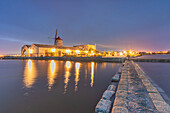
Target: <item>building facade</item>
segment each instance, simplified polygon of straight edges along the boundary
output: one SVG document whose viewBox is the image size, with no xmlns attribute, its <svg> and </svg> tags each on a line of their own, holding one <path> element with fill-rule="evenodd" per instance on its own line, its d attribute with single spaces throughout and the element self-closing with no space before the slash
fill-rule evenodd
<svg viewBox="0 0 170 113">
<path fill-rule="evenodd" d="M 28 45 L 24 45 L 21 49 L 21 56 L 32 57 L 50 56 L 95 56 L 96 54 L 96 45 L 88 45 L 90 44 L 84 45 L 79 45 L 71 47 L 63 46 L 63 41 L 60 37 L 56 38 L 55 36 L 55 40 L 54 45 L 37 44 Z"/>
</svg>

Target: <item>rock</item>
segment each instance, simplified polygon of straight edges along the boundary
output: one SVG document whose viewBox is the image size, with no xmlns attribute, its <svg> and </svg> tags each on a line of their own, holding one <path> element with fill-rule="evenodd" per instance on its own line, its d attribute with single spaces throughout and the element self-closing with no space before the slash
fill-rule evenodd
<svg viewBox="0 0 170 113">
<path fill-rule="evenodd" d="M 111 91 L 115 91 L 116 87 L 115 85 L 109 85 L 107 89 L 107 90 Z"/>
<path fill-rule="evenodd" d="M 103 94 L 102 98 L 106 100 L 110 100 L 111 98 L 115 93 L 116 92 L 112 91 L 106 90 Z"/>
<path fill-rule="evenodd" d="M 95 109 L 95 112 L 100 113 L 98 112 L 105 113 L 109 113 L 111 105 L 111 101 L 109 100 L 107 100 L 101 99 L 98 103 Z"/>
</svg>

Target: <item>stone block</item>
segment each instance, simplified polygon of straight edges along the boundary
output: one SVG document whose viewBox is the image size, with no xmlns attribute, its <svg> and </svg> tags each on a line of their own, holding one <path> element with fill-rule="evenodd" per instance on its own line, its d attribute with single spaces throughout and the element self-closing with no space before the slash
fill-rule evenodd
<svg viewBox="0 0 170 113">
<path fill-rule="evenodd" d="M 162 97 L 159 93 L 149 93 L 150 98 L 153 100 L 164 101 L 164 99 Z"/>
<path fill-rule="evenodd" d="M 159 93 L 157 89 L 151 85 L 144 86 L 146 87 L 147 92 L 152 93 Z"/>
<path fill-rule="evenodd" d="M 170 106 L 164 101 L 153 100 L 153 102 L 157 110 L 162 113 L 170 113 Z"/>
<path fill-rule="evenodd" d="M 120 85 L 124 84 L 124 85 L 128 84 L 128 83 L 127 79 L 125 79 L 121 78 L 119 82 L 119 84 L 122 84 Z"/>
<path fill-rule="evenodd" d="M 127 99 L 122 97 L 116 97 L 114 101 L 114 105 L 112 106 L 119 106 L 127 108 L 128 104 L 127 103 Z"/>
<path fill-rule="evenodd" d="M 122 90 L 118 90 L 116 93 L 116 97 L 128 98 L 127 97 L 128 91 Z"/>
<path fill-rule="evenodd" d="M 128 109 L 124 107 L 118 106 L 113 106 L 111 113 L 128 113 Z"/>
<path fill-rule="evenodd" d="M 126 85 L 124 84 L 119 84 L 118 87 L 117 91 L 118 90 L 126 90 L 127 92 L 128 87 L 127 83 Z"/>
</svg>

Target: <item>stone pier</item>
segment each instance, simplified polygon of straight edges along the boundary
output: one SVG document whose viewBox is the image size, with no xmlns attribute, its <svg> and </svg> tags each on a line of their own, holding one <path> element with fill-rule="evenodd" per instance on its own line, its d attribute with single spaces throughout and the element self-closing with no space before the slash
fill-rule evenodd
<svg viewBox="0 0 170 113">
<path fill-rule="evenodd" d="M 113 105 L 113 107 L 111 113 L 170 113 L 170 108 L 169 104 L 166 103 L 160 94 L 156 87 L 154 87 L 140 67 L 140 66 L 135 63 L 132 61 L 126 61 L 124 66 L 122 72 L 118 87 L 116 92 L 115 99 Z"/>
</svg>

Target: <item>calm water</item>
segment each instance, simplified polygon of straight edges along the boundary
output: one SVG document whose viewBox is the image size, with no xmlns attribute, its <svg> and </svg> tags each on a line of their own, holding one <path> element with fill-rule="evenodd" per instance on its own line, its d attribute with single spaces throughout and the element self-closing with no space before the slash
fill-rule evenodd
<svg viewBox="0 0 170 113">
<path fill-rule="evenodd" d="M 111 78 L 118 69 L 121 64 L 117 63 L 109 63 L 81 62 L 59 61 L 50 60 L 48 61 L 27 60 L 23 61 L 19 60 L 0 60 L 0 113 L 93 113 L 95 107 L 97 103 L 101 97 L 104 91 L 110 83 Z"/>
<path fill-rule="evenodd" d="M 170 59 L 170 54 L 168 55 L 144 55 L 136 58 L 147 59 Z"/>
<path fill-rule="evenodd" d="M 142 68 L 147 75 L 160 87 L 164 90 L 166 94 L 170 97 L 170 63 L 156 63 L 142 62 L 138 63 L 140 62 L 137 63 L 142 67 Z"/>
</svg>

